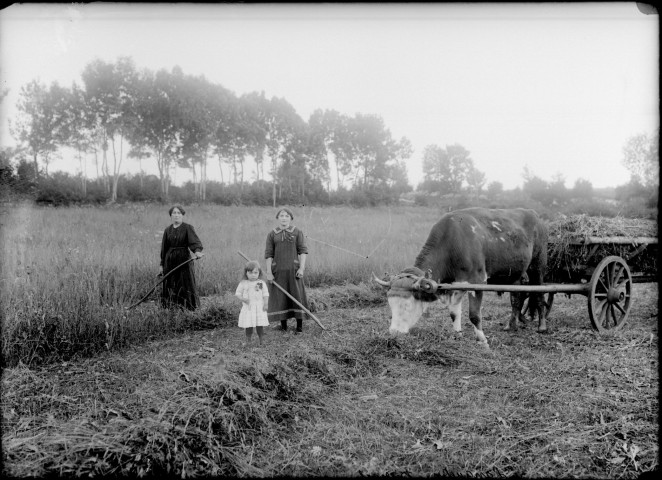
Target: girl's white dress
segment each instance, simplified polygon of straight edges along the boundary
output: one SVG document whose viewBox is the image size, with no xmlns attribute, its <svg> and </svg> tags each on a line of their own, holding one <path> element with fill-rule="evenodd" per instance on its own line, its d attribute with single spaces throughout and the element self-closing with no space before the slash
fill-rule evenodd
<svg viewBox="0 0 662 480">
<path fill-rule="evenodd" d="M 249 298 L 249 304 L 242 302 L 242 307 L 239 316 L 238 326 L 242 328 L 249 328 L 259 326 L 269 326 L 267 314 L 263 307 L 268 301 L 269 294 L 267 286 L 264 281 L 258 279 L 254 281 L 248 280 L 242 280 L 238 286 L 235 294 L 237 295 Z"/>
</svg>

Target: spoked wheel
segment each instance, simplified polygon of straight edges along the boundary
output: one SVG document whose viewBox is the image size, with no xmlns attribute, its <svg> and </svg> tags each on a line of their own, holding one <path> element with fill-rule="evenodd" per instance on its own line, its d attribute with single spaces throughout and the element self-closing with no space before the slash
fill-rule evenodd
<svg viewBox="0 0 662 480">
<path fill-rule="evenodd" d="M 554 301 L 554 293 L 550 292 L 551 293 L 543 294 L 544 318 L 548 318 Z M 520 321 L 524 322 L 529 320 L 530 317 L 527 317 L 527 314 L 530 315 L 529 308 L 529 295 L 526 295 L 521 304 Z"/>
<path fill-rule="evenodd" d="M 588 309 L 593 328 L 601 333 L 611 330 L 620 330 L 625 324 L 629 314 L 631 303 L 631 291 L 632 281 L 629 267 L 623 259 L 617 256 L 609 256 L 602 260 L 596 268 L 591 278 L 588 299 Z"/>
</svg>

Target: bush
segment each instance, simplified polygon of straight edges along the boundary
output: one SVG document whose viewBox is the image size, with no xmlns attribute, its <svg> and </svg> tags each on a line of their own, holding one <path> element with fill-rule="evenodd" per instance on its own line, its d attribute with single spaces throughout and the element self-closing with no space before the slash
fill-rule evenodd
<svg viewBox="0 0 662 480">
<path fill-rule="evenodd" d="M 426 207 L 429 205 L 429 201 L 428 196 L 422 193 L 417 193 L 414 197 L 414 202 L 416 206 L 421 206 Z"/>
<path fill-rule="evenodd" d="M 576 198 L 563 209 L 563 213 L 567 215 L 576 214 L 585 214 L 592 217 L 614 217 L 618 215 L 619 211 L 617 207 L 602 200 L 600 201 L 593 198 Z"/>
<path fill-rule="evenodd" d="M 46 185 L 39 188 L 39 191 L 35 200 L 37 204 L 46 204 L 54 206 L 68 206 L 74 203 L 80 203 L 83 199 L 79 193 L 60 189 L 51 185 Z"/>
</svg>

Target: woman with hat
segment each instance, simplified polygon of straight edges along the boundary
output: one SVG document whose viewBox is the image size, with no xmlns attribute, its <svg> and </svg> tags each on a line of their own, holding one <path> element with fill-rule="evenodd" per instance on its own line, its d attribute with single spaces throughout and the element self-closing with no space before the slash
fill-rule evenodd
<svg viewBox="0 0 662 480">
<path fill-rule="evenodd" d="M 276 215 L 278 226 L 269 232 L 267 236 L 265 253 L 266 265 L 266 277 L 269 283 L 275 282 L 300 303 L 308 308 L 303 279 L 308 251 L 304 238 L 303 232 L 292 224 L 294 216 L 291 210 L 287 208 L 281 208 Z M 287 321 L 291 318 L 296 319 L 297 325 L 295 333 L 301 333 L 303 320 L 306 314 L 301 308 L 279 289 L 271 287 L 268 305 L 268 316 L 269 320 L 281 321 L 281 331 L 287 331 Z"/>
</svg>

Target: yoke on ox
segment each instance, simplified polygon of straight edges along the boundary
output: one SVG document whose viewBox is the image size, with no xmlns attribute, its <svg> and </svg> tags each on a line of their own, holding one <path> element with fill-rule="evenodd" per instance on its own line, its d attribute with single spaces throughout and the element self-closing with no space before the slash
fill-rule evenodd
<svg viewBox="0 0 662 480">
<path fill-rule="evenodd" d="M 439 298 L 448 306 L 455 331 L 461 331 L 461 310 L 464 291 L 427 292 L 421 285 L 427 277 L 439 283 L 498 284 L 519 284 L 527 281 L 532 285 L 542 285 L 547 259 L 547 228 L 533 209 L 502 209 L 468 208 L 446 214 L 432 228 L 427 240 L 416 259 L 414 267 L 409 267 L 387 281 L 374 277 L 378 283 L 388 288 L 388 300 L 392 313 L 390 333 L 407 333 L 418 321 L 431 302 Z M 469 317 L 478 340 L 487 346 L 487 340 L 482 330 L 481 307 L 483 291 L 469 293 Z M 538 332 L 547 331 L 542 294 L 531 294 L 529 298 L 529 308 L 532 317 L 537 313 L 539 321 Z M 512 313 L 506 329 L 516 330 L 524 295 L 511 293 Z"/>
</svg>

